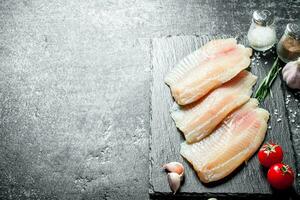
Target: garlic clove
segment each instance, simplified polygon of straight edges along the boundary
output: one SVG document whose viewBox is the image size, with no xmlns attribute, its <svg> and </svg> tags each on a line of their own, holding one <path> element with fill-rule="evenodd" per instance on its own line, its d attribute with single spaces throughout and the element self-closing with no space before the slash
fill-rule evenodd
<svg viewBox="0 0 300 200">
<path fill-rule="evenodd" d="M 175 172 L 168 173 L 168 176 L 167 176 L 169 184 L 170 187 L 173 192 L 174 195 L 178 190 L 180 188 L 181 182 L 181 177 L 183 176 L 181 176 Z"/>
<path fill-rule="evenodd" d="M 177 162 L 169 162 L 171 163 L 164 164 L 163 167 L 168 173 L 167 179 L 168 178 L 169 185 L 174 194 L 177 192 L 181 185 L 181 181 L 183 180 L 184 174 L 184 167 L 181 163 Z"/>
<path fill-rule="evenodd" d="M 169 172 L 173 172 L 178 174 L 179 175 L 183 176 L 184 172 L 184 167 L 181 163 L 177 162 L 171 162 L 166 164 L 165 165 L 164 163 L 163 168 Z"/>
</svg>

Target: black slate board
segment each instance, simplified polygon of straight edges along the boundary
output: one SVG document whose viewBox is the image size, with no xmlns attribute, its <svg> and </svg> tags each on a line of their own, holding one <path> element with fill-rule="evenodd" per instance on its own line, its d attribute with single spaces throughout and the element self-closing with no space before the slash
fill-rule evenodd
<svg viewBox="0 0 300 200">
<path fill-rule="evenodd" d="M 236 170 L 231 176 L 216 184 L 210 185 L 205 185 L 200 182 L 196 174 L 186 160 L 181 157 L 179 152 L 180 148 L 180 143 L 184 141 L 182 134 L 176 127 L 170 116 L 169 110 L 174 101 L 171 96 L 169 88 L 163 81 L 166 73 L 170 71 L 178 61 L 212 38 L 205 36 L 200 37 L 196 36 L 173 36 L 175 37 L 160 38 L 152 39 L 152 47 L 151 51 L 152 59 L 152 77 L 151 102 L 151 112 L 150 153 L 150 189 L 149 193 L 152 198 L 180 198 L 189 196 L 189 198 L 196 197 L 226 197 L 230 198 L 251 197 L 259 198 L 272 197 L 276 196 L 281 198 L 289 196 L 295 196 L 297 192 L 296 185 L 288 191 L 282 192 L 273 191 L 267 182 L 266 177 L 266 172 L 259 164 L 256 155 L 245 165 Z M 285 151 L 284 162 L 295 168 L 295 158 L 290 135 L 289 127 L 286 115 L 284 95 L 282 89 L 281 81 L 278 77 L 273 85 L 272 94 L 260 106 L 268 110 L 271 114 L 269 122 L 269 127 L 265 141 L 273 141 L 279 143 Z M 161 167 L 163 164 L 172 161 L 178 161 L 184 164 L 186 169 L 185 180 L 180 192 L 173 196 L 167 182 L 166 174 Z M 254 51 L 253 61 L 249 70 L 259 77 L 258 82 L 266 75 L 275 59 L 274 49 L 264 54 L 260 54 Z M 272 115 L 276 108 L 279 115 Z M 245 39 L 241 39 L 240 42 L 244 43 Z M 258 87 L 257 83 L 254 90 Z"/>
</svg>

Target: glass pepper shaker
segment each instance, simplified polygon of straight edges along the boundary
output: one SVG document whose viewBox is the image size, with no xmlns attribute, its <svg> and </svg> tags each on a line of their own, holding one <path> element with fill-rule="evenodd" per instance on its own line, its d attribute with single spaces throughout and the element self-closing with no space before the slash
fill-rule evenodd
<svg viewBox="0 0 300 200">
<path fill-rule="evenodd" d="M 282 61 L 286 63 L 288 62 L 297 60 L 300 56 L 300 24 L 292 23 L 288 23 L 290 24 L 287 24 L 285 31 L 277 45 L 277 52 L 278 56 Z"/>
<path fill-rule="evenodd" d="M 253 12 L 252 22 L 248 32 L 247 36 L 249 43 L 250 46 L 254 49 L 258 51 L 265 51 L 271 48 L 276 42 L 276 33 L 275 28 L 274 17 L 273 13 L 268 10 L 258 10 Z"/>
</svg>

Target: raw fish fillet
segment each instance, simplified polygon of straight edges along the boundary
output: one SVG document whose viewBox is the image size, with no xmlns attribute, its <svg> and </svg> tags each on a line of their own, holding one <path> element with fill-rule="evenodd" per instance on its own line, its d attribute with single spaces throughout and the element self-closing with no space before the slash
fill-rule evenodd
<svg viewBox="0 0 300 200">
<path fill-rule="evenodd" d="M 171 92 L 176 102 L 180 105 L 185 105 L 193 102 L 199 99 L 208 93 L 208 92 L 233 78 L 235 76 L 241 71 L 249 66 L 250 62 L 250 57 L 253 51 L 249 48 L 246 48 L 242 45 L 237 45 L 237 40 L 231 38 L 225 39 L 213 40 L 183 59 L 165 78 L 165 82 L 170 86 Z"/>
<path fill-rule="evenodd" d="M 183 132 L 186 139 L 188 143 L 191 143 L 199 141 L 211 133 L 215 128 L 231 111 L 247 102 L 250 98 L 252 91 L 252 86 L 255 84 L 257 77 L 245 70 L 244 70 L 238 74 L 238 75 L 228 82 L 224 84 L 220 87 L 216 89 L 211 92 L 206 96 L 200 100 L 192 104 L 185 106 L 179 106 L 175 104 L 171 110 L 171 115 L 177 127 Z"/>
<path fill-rule="evenodd" d="M 201 181 L 206 183 L 219 180 L 225 177 L 235 170 L 240 165 L 245 162 L 257 151 L 264 139 L 267 128 L 267 122 L 269 118 L 269 114 L 266 110 L 257 107 L 259 102 L 255 99 L 250 99 L 249 102 L 228 116 L 218 127 L 212 134 L 201 141 L 193 144 L 188 144 L 185 142 L 181 144 L 181 155 L 191 163 Z"/>
</svg>

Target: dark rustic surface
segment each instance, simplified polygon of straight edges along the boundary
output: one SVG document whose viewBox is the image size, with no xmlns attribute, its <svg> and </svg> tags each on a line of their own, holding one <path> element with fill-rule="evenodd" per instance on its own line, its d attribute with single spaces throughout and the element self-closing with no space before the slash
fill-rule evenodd
<svg viewBox="0 0 300 200">
<path fill-rule="evenodd" d="M 164 82 L 164 78 L 179 60 L 193 51 L 199 48 L 200 44 L 204 44 L 208 41 L 208 37 L 182 36 L 164 38 L 152 40 L 152 79 L 153 77 L 151 100 L 151 117 L 150 158 L 151 162 L 150 175 L 150 194 L 154 196 L 162 195 L 163 198 L 171 192 L 166 179 L 166 173 L 162 170 L 161 166 L 165 163 L 176 161 L 182 162 L 185 166 L 186 172 L 186 178 L 180 192 L 194 196 L 224 196 L 224 194 L 242 197 L 253 195 L 256 197 L 261 196 L 270 196 L 274 193 L 272 189 L 268 184 L 265 175 L 265 171 L 260 166 L 257 157 L 249 160 L 246 166 L 242 166 L 235 174 L 225 181 L 221 181 L 217 184 L 211 185 L 205 185 L 201 184 L 196 174 L 188 163 L 180 155 L 180 144 L 184 139 L 172 120 L 169 111 L 174 102 L 172 98 L 168 87 Z M 265 141 L 273 141 L 281 145 L 285 151 L 284 162 L 290 164 L 295 170 L 295 160 L 290 131 L 285 110 L 285 101 L 280 78 L 277 78 L 272 87 L 273 95 L 268 97 L 261 106 L 270 112 L 271 116 L 269 122 L 269 127 Z M 254 52 L 253 61 L 250 67 L 251 72 L 258 76 L 258 84 L 264 78 L 274 62 L 276 55 L 273 49 L 267 53 L 262 53 Z M 241 38 L 239 43 L 244 43 L 245 40 Z M 291 190 L 291 194 L 296 193 Z M 259 86 L 257 84 L 254 90 Z"/>
<path fill-rule="evenodd" d="M 149 163 L 148 159 L 150 62 L 150 45 L 149 38 L 173 35 L 212 34 L 218 32 L 227 33 L 232 32 L 245 33 L 249 25 L 252 10 L 263 7 L 276 11 L 279 34 L 284 30 L 284 25 L 299 16 L 300 0 L 284 0 L 271 2 L 266 0 L 254 1 L 186 0 L 140 0 L 78 0 L 74 1 L 54 0 L 50 1 L 34 0 L 1 0 L 0 5 L 0 78 L 0 199 L 148 199 L 148 173 Z M 294 141 L 300 144 L 298 131 L 294 122 Z M 300 108 L 292 99 L 293 109 Z M 300 155 L 299 144 L 297 150 Z"/>
</svg>

